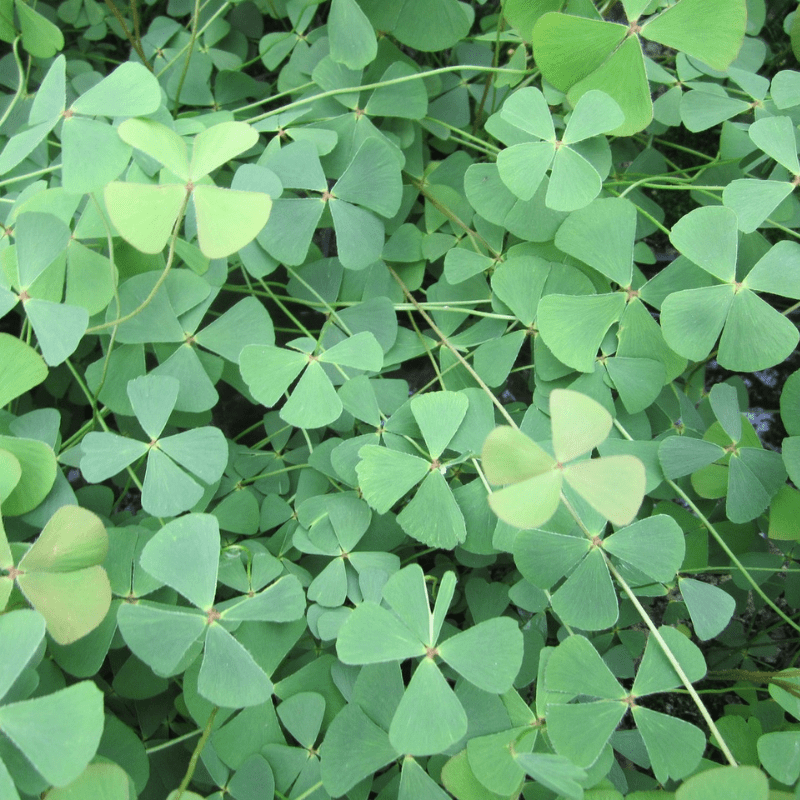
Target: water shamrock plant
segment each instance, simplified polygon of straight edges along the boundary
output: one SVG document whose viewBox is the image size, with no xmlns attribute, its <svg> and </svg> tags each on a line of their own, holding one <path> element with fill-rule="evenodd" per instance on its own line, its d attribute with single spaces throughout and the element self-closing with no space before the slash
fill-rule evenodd
<svg viewBox="0 0 800 800">
<path fill-rule="evenodd" d="M 800 17 L 790 0 L 268 0 L 152 1 L 0 0 L 0 83 L 0 799 L 5 800 L 623 800 L 790 800 L 800 793 L 800 525 L 800 156 Z"/>
</svg>

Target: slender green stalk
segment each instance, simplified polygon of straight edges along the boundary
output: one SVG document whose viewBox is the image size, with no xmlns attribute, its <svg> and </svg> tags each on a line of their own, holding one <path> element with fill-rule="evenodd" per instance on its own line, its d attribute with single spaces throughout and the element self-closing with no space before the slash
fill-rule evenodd
<svg viewBox="0 0 800 800">
<path fill-rule="evenodd" d="M 175 94 L 175 98 L 173 110 L 176 117 L 180 106 L 180 96 L 189 68 L 190 63 L 197 37 L 197 33 L 199 18 L 199 12 L 200 0 L 195 0 L 195 4 L 192 16 L 190 40 L 183 67 Z"/>
<path fill-rule="evenodd" d="M 307 790 L 291 799 L 293 800 L 306 800 L 324 785 L 320 780 L 319 782 L 308 788 Z M 281 800 L 289 800 L 286 796 L 276 790 L 275 795 Z"/>
<path fill-rule="evenodd" d="M 800 633 L 800 626 L 782 611 L 765 593 L 761 587 L 750 574 L 748 570 L 736 556 L 716 529 L 697 506 L 689 495 L 685 493 L 681 487 L 671 479 L 664 480 L 695 514 L 756 593 L 782 620 Z M 634 440 L 624 427 L 615 419 L 613 424 L 628 441 Z"/>
<path fill-rule="evenodd" d="M 227 0 L 220 4 L 218 9 L 208 18 L 203 26 L 197 32 L 197 36 L 202 35 L 217 18 L 225 13 L 229 8 L 231 3 Z M 189 47 L 191 42 L 185 45 L 156 73 L 156 77 L 159 77 L 174 64 Z M 202 11 L 208 1 L 201 5 L 199 10 Z"/>
<path fill-rule="evenodd" d="M 346 323 L 337 313 L 334 307 L 320 295 L 315 288 L 304 279 L 294 270 L 291 267 L 284 265 L 287 273 L 301 284 L 312 294 L 318 299 L 319 303 L 334 320 L 339 327 L 349 336 L 353 335 Z"/>
<path fill-rule="evenodd" d="M 98 410 L 94 395 L 89 391 L 88 387 L 82 379 L 69 358 L 64 361 L 71 374 L 89 402 L 93 413 L 93 417 L 105 432 L 111 432 L 109 427 L 105 422 L 104 418 L 108 414 L 101 414 Z M 136 474 L 134 469 L 129 465 L 125 469 L 128 474 L 130 479 L 137 487 L 140 493 L 143 491 L 143 485 Z"/>
<path fill-rule="evenodd" d="M 480 101 L 476 110 L 473 120 L 472 133 L 475 135 L 481 124 L 488 95 L 493 82 L 493 78 L 490 74 L 486 79 Z M 499 63 L 500 35 L 504 20 L 504 9 L 501 3 L 500 11 L 497 16 L 496 32 L 492 60 L 492 66 L 497 68 Z"/>
<path fill-rule="evenodd" d="M 339 88 L 326 91 L 301 99 L 248 119 L 244 121 L 251 124 L 296 108 L 300 108 L 326 98 L 356 92 L 362 92 L 384 87 L 422 79 L 436 75 L 459 71 L 468 72 L 487 72 L 519 74 L 519 70 L 471 65 L 453 65 L 378 82 L 350 87 Z"/>
<path fill-rule="evenodd" d="M 283 91 L 270 96 L 269 101 L 272 102 L 283 97 L 301 93 L 316 86 L 316 82 L 310 81 L 306 83 Z M 234 115 L 240 114 L 251 109 L 262 107 L 265 101 L 262 99 L 236 108 L 233 112 Z"/>
<path fill-rule="evenodd" d="M 62 168 L 62 164 L 59 164 L 33 171 L 29 173 L 8 178 L 0 182 L 0 188 L 4 187 L 8 185 L 29 179 L 56 172 Z"/>
<path fill-rule="evenodd" d="M 213 724 L 219 707 L 214 706 L 201 736 L 193 752 L 188 765 L 186 773 L 177 790 L 174 800 L 180 800 L 184 793 L 187 789 L 196 769 L 199 758 L 205 745 L 209 738 L 213 728 Z"/>
<path fill-rule="evenodd" d="M 295 465 L 291 465 L 284 468 L 263 473 L 247 478 L 242 478 L 239 482 L 240 487 L 252 484 L 261 479 L 287 473 L 296 470 L 306 468 L 310 465 L 307 464 L 299 464 Z"/>
<path fill-rule="evenodd" d="M 188 740 L 202 733 L 202 729 L 198 729 L 191 732 L 162 743 L 158 745 L 155 745 L 145 749 L 145 753 L 149 755 L 169 748 L 184 741 Z"/>
<path fill-rule="evenodd" d="M 463 221 L 450 209 L 444 205 L 427 191 L 425 180 L 419 180 L 409 175 L 412 184 L 417 187 L 429 203 L 441 213 L 463 230 L 469 238 L 476 252 L 480 253 L 479 243 L 496 259 L 500 258 L 501 254 L 497 251 L 476 231 L 471 228 Z"/>
<path fill-rule="evenodd" d="M 126 37 L 144 65 L 152 72 L 152 67 L 146 58 L 142 49 L 140 39 L 132 35 L 125 20 L 116 6 L 113 0 L 105 0 L 106 4 L 123 30 Z M 138 18 L 137 16 L 134 21 L 137 22 Z"/>
<path fill-rule="evenodd" d="M 13 41 L 12 46 L 12 51 L 18 74 L 18 86 L 14 95 L 0 118 L 0 128 L 4 124 L 13 110 L 17 103 L 26 91 L 25 70 L 20 56 L 19 55 L 18 48 L 21 37 L 17 36 Z M 1 186 L 6 182 L 2 182 Z"/>
<path fill-rule="evenodd" d="M 488 395 L 501 414 L 512 428 L 519 429 L 516 423 L 502 404 L 488 386 L 461 354 L 450 342 L 446 335 L 438 327 L 433 320 L 419 305 L 402 280 L 392 268 L 387 266 L 390 272 L 412 304 L 439 338 L 442 344 L 447 347 L 461 364 L 470 374 Z"/>
<path fill-rule="evenodd" d="M 667 478 L 666 482 L 681 498 L 690 508 L 700 520 L 755 592 L 783 621 L 800 633 L 800 626 L 780 609 L 766 594 L 750 573 L 733 552 L 711 522 L 706 518 L 693 501 L 681 488 L 678 484 Z"/>
<path fill-rule="evenodd" d="M 602 551 L 608 569 L 634 606 L 678 676 L 700 712 L 728 762 L 733 766 L 739 766 L 707 709 L 682 667 L 646 611 L 630 587 L 604 552 Z"/>
<path fill-rule="evenodd" d="M 435 357 L 428 346 L 425 335 L 423 335 L 418 326 L 411 311 L 407 311 L 407 316 L 425 350 L 426 355 L 430 362 L 442 390 L 446 390 L 446 386 L 444 382 L 443 378 Z"/>
<path fill-rule="evenodd" d="M 111 328 L 115 328 L 121 324 L 128 321 L 136 316 L 150 304 L 168 276 L 173 264 L 177 237 L 187 207 L 191 192 L 187 191 L 174 226 L 169 248 L 168 257 L 164 269 L 149 294 L 136 309 L 125 315 L 108 322 L 88 328 L 86 334 L 96 333 Z"/>
<path fill-rule="evenodd" d="M 459 143 L 477 150 L 493 158 L 500 152 L 500 148 L 490 144 L 479 138 L 435 117 L 426 116 L 425 120 L 433 124 L 440 125 L 449 131 L 454 139 L 459 140 Z"/>
</svg>

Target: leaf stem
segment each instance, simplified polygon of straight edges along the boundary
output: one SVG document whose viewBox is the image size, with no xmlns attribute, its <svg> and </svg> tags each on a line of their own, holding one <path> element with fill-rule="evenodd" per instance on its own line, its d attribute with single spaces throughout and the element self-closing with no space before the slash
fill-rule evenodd
<svg viewBox="0 0 800 800">
<path fill-rule="evenodd" d="M 141 60 L 144 66 L 153 72 L 153 68 L 146 58 L 142 49 L 140 40 L 133 36 L 119 10 L 116 6 L 113 0 L 105 0 L 106 4 L 123 30 L 124 33 L 134 50 Z M 134 14 L 134 25 L 138 17 Z"/>
<path fill-rule="evenodd" d="M 17 36 L 13 41 L 12 46 L 14 60 L 17 66 L 18 72 L 18 85 L 17 90 L 0 118 L 0 127 L 2 127 L 26 89 L 25 73 L 21 58 L 18 52 L 18 45 L 21 37 Z M 0 187 L 4 184 L 0 182 Z"/>
<path fill-rule="evenodd" d="M 785 622 L 800 633 L 800 626 L 788 616 L 770 599 L 730 548 L 711 522 L 706 517 L 690 497 L 679 485 L 669 478 L 665 478 L 665 481 L 673 490 L 689 507 L 703 524 L 709 532 L 761 599 Z M 633 438 L 621 424 L 615 418 L 614 425 L 626 439 L 632 442 Z"/>
<path fill-rule="evenodd" d="M 180 95 L 186 78 L 197 37 L 197 31 L 198 25 L 200 0 L 195 0 L 195 4 L 192 16 L 192 24 L 190 39 L 183 68 L 175 94 L 175 99 L 173 113 L 177 117 L 180 104 Z"/>
<path fill-rule="evenodd" d="M 345 87 L 330 90 L 301 99 L 248 119 L 244 121 L 251 124 L 260 120 L 311 104 L 319 100 L 343 94 L 367 91 L 388 86 L 426 78 L 436 75 L 459 71 L 510 73 L 519 76 L 520 70 L 472 65 L 452 65 L 383 81 L 351 87 Z"/>
<path fill-rule="evenodd" d="M 739 766 L 707 709 L 679 662 L 660 633 L 655 624 L 630 587 L 608 557 L 606 553 L 600 550 L 610 571 L 627 596 L 656 640 L 667 659 L 675 671 L 703 717 L 712 734 L 716 739 L 727 761 L 733 766 Z"/>
<path fill-rule="evenodd" d="M 314 793 L 323 786 L 323 782 L 321 780 L 315 784 L 299 795 L 291 799 L 293 800 L 306 800 Z M 276 790 L 275 793 L 282 800 L 288 800 L 286 796 Z"/>
<path fill-rule="evenodd" d="M 486 79 L 480 101 L 476 110 L 473 121 L 472 130 L 473 135 L 476 134 L 482 120 L 483 115 L 490 88 L 493 82 L 493 78 L 490 74 Z M 496 33 L 492 62 L 492 66 L 496 68 L 499 64 L 500 34 L 504 19 L 504 10 L 502 4 L 497 19 Z"/>
<path fill-rule="evenodd" d="M 161 751 L 194 737 L 202 733 L 202 729 L 199 728 L 191 732 L 164 742 L 158 745 L 155 745 L 145 749 L 145 753 L 148 755 Z"/>
<path fill-rule="evenodd" d="M 500 148 L 486 142 L 478 137 L 434 117 L 426 116 L 425 121 L 442 126 L 453 134 L 453 138 L 459 140 L 459 143 L 477 150 L 493 158 L 500 152 Z"/>
<path fill-rule="evenodd" d="M 432 366 L 434 372 L 442 390 L 446 392 L 446 386 L 441 372 L 434 356 L 425 340 L 426 338 L 420 330 L 410 310 L 407 312 L 408 318 L 418 337 L 424 348 L 426 354 Z"/>
<path fill-rule="evenodd" d="M 438 327 L 430 316 L 422 309 L 394 269 L 387 264 L 387 268 L 416 309 L 439 338 L 441 343 L 449 349 L 461 364 L 490 398 L 501 414 L 514 429 L 518 429 L 517 424 L 502 404 L 488 386 L 461 354 L 450 342 L 447 337 Z"/>
<path fill-rule="evenodd" d="M 212 731 L 214 720 L 218 710 L 218 706 L 214 706 L 201 736 L 193 752 L 188 765 L 186 773 L 177 790 L 174 800 L 180 800 L 187 788 L 194 774 L 201 753 Z"/>
<path fill-rule="evenodd" d="M 12 177 L 0 182 L 0 188 L 4 187 L 8 185 L 28 179 L 55 172 L 61 169 L 62 165 L 58 164 L 56 165 L 40 169 L 23 175 L 19 175 Z"/>
<path fill-rule="evenodd" d="M 482 236 L 471 228 L 464 222 L 451 210 L 444 205 L 429 193 L 426 189 L 426 185 L 425 181 L 409 176 L 413 185 L 414 185 L 432 206 L 464 231 L 469 238 L 476 252 L 480 253 L 479 243 L 496 259 L 501 258 L 501 253 L 495 250 L 491 246 Z"/>
<path fill-rule="evenodd" d="M 173 265 L 176 241 L 181 224 L 192 192 L 187 191 L 174 226 L 169 248 L 168 257 L 164 269 L 148 295 L 139 306 L 129 313 L 114 320 L 88 328 L 86 334 L 95 333 L 123 324 L 136 316 L 150 304 L 166 279 Z"/>
<path fill-rule="evenodd" d="M 220 7 L 213 13 L 197 33 L 198 36 L 203 34 L 208 27 L 213 24 L 214 20 L 228 10 L 230 3 L 226 0 L 226 2 L 221 3 Z M 159 77 L 176 62 L 190 45 L 188 42 L 156 73 L 156 77 Z M 204 3 L 200 10 L 206 5 Z"/>
<path fill-rule="evenodd" d="M 668 484 L 694 512 L 716 541 L 761 599 L 785 622 L 800 633 L 800 626 L 782 611 L 766 594 L 761 587 L 750 574 L 748 570 L 736 556 L 713 525 L 703 514 L 689 496 L 674 481 L 667 479 Z"/>
</svg>

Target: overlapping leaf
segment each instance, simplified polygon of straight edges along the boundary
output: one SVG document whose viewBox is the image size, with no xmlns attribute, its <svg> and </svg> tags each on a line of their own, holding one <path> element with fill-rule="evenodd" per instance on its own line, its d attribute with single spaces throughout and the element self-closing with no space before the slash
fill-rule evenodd
<svg viewBox="0 0 800 800">
<path fill-rule="evenodd" d="M 682 0 L 661 13 L 639 24 L 638 18 L 644 10 L 643 4 L 627 4 L 625 8 L 630 27 L 605 20 L 552 12 L 543 14 L 535 24 L 531 40 L 537 64 L 546 80 L 565 93 L 572 104 L 576 105 L 585 93 L 601 89 L 615 100 L 623 112 L 624 120 L 609 131 L 617 135 L 630 135 L 645 128 L 652 119 L 652 105 L 642 49 L 639 37 L 680 50 L 718 70 L 724 70 L 737 56 L 745 34 L 747 11 L 744 0 Z M 714 36 L 707 35 L 712 29 Z"/>
<path fill-rule="evenodd" d="M 315 342 L 302 341 L 297 343 L 298 350 L 291 350 L 270 345 L 247 345 L 240 351 L 239 364 L 242 376 L 254 397 L 266 406 L 274 406 L 296 379 L 300 378 L 280 412 L 281 418 L 293 425 L 304 428 L 323 427 L 335 421 L 341 415 L 343 404 L 321 364 L 331 364 L 340 369 L 345 367 L 361 371 L 378 372 L 383 364 L 383 351 L 372 333 L 362 331 L 315 355 Z"/>
<path fill-rule="evenodd" d="M 756 293 L 766 292 L 800 300 L 800 280 L 797 276 L 800 263 L 800 246 L 790 241 L 779 242 L 769 249 L 741 281 L 736 281 L 736 261 L 738 248 L 737 215 L 727 207 L 696 208 L 672 226 L 671 240 L 676 248 L 719 282 L 709 286 L 672 292 L 662 303 L 661 323 L 666 341 L 674 351 L 691 360 L 700 361 L 707 357 L 719 339 L 718 362 L 727 369 L 746 372 L 764 369 L 783 361 L 794 349 L 800 338 L 796 327 Z"/>
<path fill-rule="evenodd" d="M 447 683 L 435 661 L 437 656 L 470 682 L 487 692 L 502 693 L 511 687 L 522 661 L 522 637 L 518 627 L 511 619 L 503 617 L 488 620 L 451 637 L 437 646 L 440 631 L 455 589 L 455 576 L 450 572 L 443 578 L 433 611 L 430 607 L 423 574 L 419 565 L 411 565 L 394 574 L 385 585 L 382 596 L 392 611 L 369 600 L 357 606 L 340 630 L 337 640 L 337 650 L 340 660 L 347 664 L 366 664 L 405 660 L 412 657 L 425 656 L 417 667 L 392 719 L 388 739 L 399 754 L 428 755 L 445 749 L 460 739 L 466 731 L 467 717 L 461 704 Z"/>
<path fill-rule="evenodd" d="M 272 683 L 250 652 L 225 628 L 225 622 L 257 621 L 288 622 L 301 617 L 306 606 L 300 582 L 293 576 L 284 576 L 256 594 L 237 597 L 215 606 L 220 548 L 220 536 L 216 517 L 202 514 L 188 514 L 167 524 L 146 544 L 141 555 L 142 567 L 159 580 L 182 594 L 194 607 L 188 609 L 142 601 L 135 604 L 123 604 L 118 613 L 119 629 L 131 651 L 158 674 L 167 675 L 186 668 L 204 650 L 198 680 L 198 692 L 213 704 L 230 708 L 263 704 L 272 694 Z"/>
<path fill-rule="evenodd" d="M 557 138 L 551 115 L 543 94 L 537 89 L 528 87 L 515 92 L 505 103 L 500 113 L 500 120 L 514 130 L 513 138 L 518 140 L 520 133 L 533 141 L 516 143 L 499 131 L 494 133 L 512 145 L 499 153 L 497 163 L 500 177 L 515 196 L 525 201 L 531 200 L 539 188 L 547 171 L 551 170 L 545 201 L 548 207 L 558 211 L 570 211 L 585 207 L 599 194 L 603 179 L 593 164 L 573 147 L 580 142 L 616 128 L 624 118 L 616 102 L 601 91 L 588 92 L 575 107 L 561 139 Z"/>
<path fill-rule="evenodd" d="M 399 514 L 397 519 L 402 528 L 415 539 L 432 546 L 450 549 L 466 539 L 466 529 L 463 515 L 444 476 L 447 467 L 438 460 L 448 446 L 464 420 L 469 405 L 466 395 L 454 392 L 432 392 L 411 399 L 410 410 L 421 432 L 430 456 L 429 460 L 410 454 L 374 445 L 367 445 L 359 450 L 360 460 L 356 468 L 362 495 L 378 513 L 386 513 L 413 487 L 420 483 L 415 495 Z"/>
<path fill-rule="evenodd" d="M 81 469 L 86 479 L 92 482 L 100 482 L 115 475 L 130 465 L 146 457 L 147 463 L 142 492 L 142 507 L 155 516 L 174 516 L 193 507 L 203 496 L 204 486 L 219 480 L 227 463 L 228 451 L 224 436 L 217 428 L 206 426 L 163 437 L 162 433 L 176 404 L 179 391 L 179 381 L 172 376 L 150 374 L 128 382 L 127 393 L 138 421 L 150 439 L 148 443 L 109 432 L 87 434 L 82 443 Z"/>
<path fill-rule="evenodd" d="M 0 524 L 0 553 L 5 552 L 0 568 L 7 570 L 14 569 L 14 577 L 0 576 L 0 598 L 7 598 L 12 584 L 16 583 L 23 595 L 45 620 L 48 632 L 58 644 L 65 645 L 84 637 L 101 623 L 108 613 L 111 601 L 111 590 L 108 577 L 102 565 L 108 551 L 108 536 L 100 519 L 93 513 L 77 506 L 64 505 L 52 516 L 38 538 L 15 566 L 5 541 L 5 535 Z"/>
<path fill-rule="evenodd" d="M 572 635 L 558 646 L 547 662 L 545 677 L 550 702 L 547 708 L 548 733 L 555 750 L 578 766 L 589 767 L 597 758 L 630 706 L 657 779 L 662 783 L 669 778 L 680 779 L 692 773 L 701 759 L 706 743 L 704 733 L 694 725 L 635 704 L 637 698 L 669 690 L 679 684 L 680 679 L 655 638 L 650 636 L 630 693 L 623 688 L 589 640 L 579 635 Z M 659 632 L 690 681 L 697 681 L 705 675 L 706 665 L 701 652 L 677 630 L 661 626 Z M 578 695 L 593 699 L 575 703 L 569 702 Z"/>
</svg>

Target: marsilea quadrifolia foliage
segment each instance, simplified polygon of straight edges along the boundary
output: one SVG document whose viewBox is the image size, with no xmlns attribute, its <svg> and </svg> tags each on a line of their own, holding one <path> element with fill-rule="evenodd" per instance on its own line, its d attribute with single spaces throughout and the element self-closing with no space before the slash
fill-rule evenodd
<svg viewBox="0 0 800 800">
<path fill-rule="evenodd" d="M 790 0 L 206 0 L 0 0 L 0 221 L 0 800 L 288 800 L 616 800 L 791 800 L 800 792 L 800 621 L 800 371 L 796 355 L 800 298 L 799 16 Z"/>
</svg>

